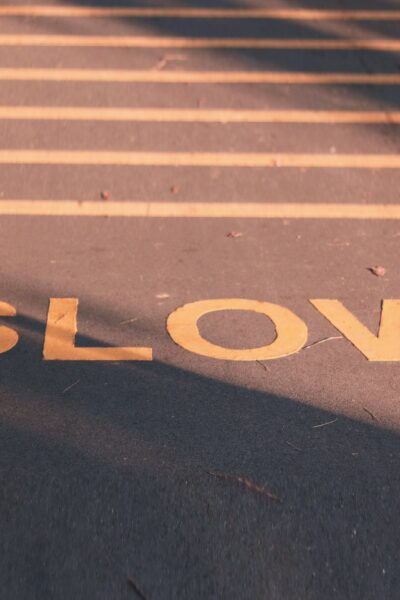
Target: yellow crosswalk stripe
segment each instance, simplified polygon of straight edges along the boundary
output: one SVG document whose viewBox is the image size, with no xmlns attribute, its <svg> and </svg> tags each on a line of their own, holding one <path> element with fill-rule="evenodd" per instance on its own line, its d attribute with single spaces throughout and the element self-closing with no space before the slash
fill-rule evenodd
<svg viewBox="0 0 400 600">
<path fill-rule="evenodd" d="M 0 68 L 0 81 L 46 81 L 69 82 L 152 83 L 192 83 L 233 84 L 285 84 L 356 85 L 400 85 L 400 73 L 326 73 L 251 71 L 175 71 L 141 70 L 118 70 L 110 69 L 106 70 L 76 69 L 16 68 Z"/>
<path fill-rule="evenodd" d="M 305 219 L 363 219 L 374 220 L 391 219 L 400 220 L 400 204 L 314 203 L 252 203 L 242 202 L 238 203 L 220 202 L 141 202 L 125 201 L 121 202 L 77 201 L 9 200 L 0 200 L 0 216 L 61 216 L 94 217 L 106 216 L 110 217 L 177 218 L 282 218 Z"/>
<path fill-rule="evenodd" d="M 221 109 L 186 109 L 150 108 L 129 108 L 117 107 L 111 108 L 97 107 L 17 106 L 0 106 L 0 119 L 31 120 L 67 120 L 156 122 L 201 122 L 224 123 L 301 123 L 338 124 L 342 123 L 357 124 L 400 124 L 400 111 L 357 111 L 269 110 Z"/>
<path fill-rule="evenodd" d="M 235 153 L 213 152 L 162 152 L 98 151 L 94 150 L 86 151 L 56 150 L 26 150 L 2 149 L 0 153 L 0 164 L 32 164 L 65 165 L 165 166 L 172 167 L 269 167 L 329 168 L 384 169 L 393 169 L 400 168 L 400 154 L 358 154 L 282 153 Z"/>
<path fill-rule="evenodd" d="M 309 9 L 273 8 L 248 8 L 244 9 L 236 8 L 200 8 L 178 7 L 173 8 L 165 7 L 154 8 L 138 7 L 88 7 L 37 5 L 6 5 L 0 7 L 0 16 L 70 17 L 124 17 L 147 18 L 196 18 L 264 19 L 305 20 L 350 20 L 387 21 L 400 20 L 400 10 L 392 9 L 383 10 Z"/>
<path fill-rule="evenodd" d="M 201 38 L 179 37 L 169 37 L 95 36 L 69 35 L 22 35 L 0 34 L 0 46 L 49 46 L 72 47 L 160 48 L 211 49 L 228 49 L 232 48 L 245 49 L 299 49 L 332 50 L 357 50 L 400 51 L 400 40 L 394 39 L 271 39 L 245 38 Z"/>
</svg>

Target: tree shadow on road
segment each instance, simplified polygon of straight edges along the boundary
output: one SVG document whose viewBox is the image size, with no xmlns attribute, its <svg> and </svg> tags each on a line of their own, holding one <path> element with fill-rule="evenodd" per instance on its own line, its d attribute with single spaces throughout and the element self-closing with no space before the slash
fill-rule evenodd
<svg viewBox="0 0 400 600">
<path fill-rule="evenodd" d="M 396 433 L 323 411 L 286 398 L 225 383 L 158 362 L 109 364 L 91 363 L 46 363 L 41 360 L 44 324 L 24 315 L 14 321 L 22 336 L 18 347 L 1 357 L 2 486 L 2 593 L 4 598 L 94 598 L 115 599 L 135 597 L 127 582 L 129 577 L 151 598 L 317 599 L 326 598 L 391 598 L 398 587 L 399 441 Z M 209 470 L 246 477 L 278 496 L 279 502 L 249 489 L 237 481 L 211 477 Z M 101 341 L 82 337 L 80 343 L 101 345 Z"/>
<path fill-rule="evenodd" d="M 357 33 L 354 37 L 369 38 L 397 38 L 397 22 L 375 20 L 351 21 L 320 21 L 269 19 L 240 19 L 218 18 L 207 19 L 191 18 L 149 18 L 109 17 L 94 19 L 100 30 L 103 24 L 112 21 L 130 25 L 137 31 L 138 26 L 143 36 L 143 30 L 148 29 L 150 35 L 201 37 L 297 38 L 304 39 L 312 38 L 345 39 L 353 36 L 348 28 L 356 28 Z M 322 72 L 398 73 L 400 57 L 398 52 L 363 50 L 339 51 L 293 50 L 229 49 L 211 51 L 216 59 L 211 69 L 218 70 L 218 58 L 228 57 L 237 68 L 256 70 L 301 71 Z M 397 108 L 400 99 L 398 86 L 374 85 L 346 86 L 350 95 L 360 100 L 370 98 L 379 103 L 382 107 Z M 392 10 L 396 7 L 391 2 L 373 0 L 368 2 L 355 2 L 351 4 L 335 1 L 324 4 L 323 9 L 335 9 Z M 216 0 L 200 4 L 202 8 L 236 9 L 251 8 L 258 8 L 259 5 L 241 1 L 225 0 Z M 74 0 L 74 4 L 81 7 L 101 6 L 106 7 L 119 6 L 136 7 L 137 3 L 126 1 L 117 2 L 90 0 Z M 58 33 L 73 33 L 72 29 L 74 21 L 64 22 L 50 19 L 51 27 L 57 27 Z M 200 7 L 196 2 L 176 2 L 173 7 Z M 301 2 L 293 2 L 283 8 L 301 9 L 305 8 Z M 269 86 L 257 85 L 258 90 L 267 98 Z M 306 8 L 322 9 L 320 2 L 307 3 Z M 130 50 L 126 48 L 124 64 L 126 69 Z M 151 2 L 139 6 L 155 7 Z M 170 7 L 170 3 L 165 3 L 160 6 Z M 170 63 L 164 68 L 172 68 Z"/>
</svg>

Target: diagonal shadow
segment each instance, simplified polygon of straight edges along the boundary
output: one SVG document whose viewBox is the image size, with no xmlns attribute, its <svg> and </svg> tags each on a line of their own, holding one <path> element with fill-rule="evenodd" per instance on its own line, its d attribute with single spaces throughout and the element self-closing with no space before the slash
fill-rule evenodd
<svg viewBox="0 0 400 600">
<path fill-rule="evenodd" d="M 393 432 L 343 417 L 325 427 L 313 428 L 338 416 L 271 393 L 263 393 L 207 378 L 160 362 L 107 364 L 43 363 L 40 356 L 45 324 L 23 315 L 14 321 L 22 334 L 19 346 L 1 357 L 2 491 L 2 593 L 4 598 L 133 598 L 126 578 L 131 577 L 153 598 L 353 598 L 391 598 L 399 584 L 397 561 L 398 550 L 399 470 L 398 436 Z M 277 503 L 231 481 L 221 481 L 207 474 L 208 469 L 246 476 L 281 497 Z M 81 337 L 81 343 L 101 345 L 101 341 Z"/>
<path fill-rule="evenodd" d="M 149 34 L 177 36 L 210 37 L 247 37 L 317 38 L 346 39 L 349 35 L 345 22 L 339 22 L 332 33 L 326 32 L 326 26 L 330 27 L 330 23 L 318 22 L 251 19 L 203 19 L 141 18 L 118 17 L 114 19 L 102 18 L 92 20 L 104 34 L 102 24 L 119 21 L 134 27 L 149 29 Z M 243 68 L 255 70 L 304 71 L 319 72 L 398 73 L 400 54 L 393 52 L 364 50 L 348 51 L 282 50 L 230 49 L 207 51 L 215 57 L 217 62 L 219 58 L 230 61 L 234 65 L 241 64 Z M 361 100 L 369 96 L 383 107 L 392 108 L 398 107 L 400 99 L 399 86 L 382 86 L 378 85 L 350 86 L 341 85 L 353 96 Z M 397 37 L 397 24 L 383 21 L 351 22 L 351 27 L 357 27 L 360 32 L 359 37 Z M 349 6 L 341 2 L 331 2 L 323 8 L 342 9 L 394 9 L 393 4 L 384 0 L 378 3 L 374 0 Z M 67 34 L 76 33 L 77 19 L 51 19 L 42 21 L 49 24 L 49 30 Z M 211 2 L 202 3 L 202 7 L 236 9 L 234 8 L 258 7 L 244 2 L 235 2 L 231 0 L 219 0 Z M 138 6 L 130 1 L 119 2 L 84 0 L 74 0 L 74 4 L 81 6 Z M 122 68 L 129 68 L 129 50 L 120 52 Z M 176 2 L 173 6 L 198 7 L 198 3 Z M 258 89 L 268 98 L 268 85 L 257 85 Z M 306 8 L 321 8 L 320 3 L 309 3 Z M 292 3 L 289 7 L 304 8 L 302 4 Z M 151 3 L 140 3 L 139 6 L 155 6 Z M 177 68 L 168 64 L 165 68 Z"/>
</svg>

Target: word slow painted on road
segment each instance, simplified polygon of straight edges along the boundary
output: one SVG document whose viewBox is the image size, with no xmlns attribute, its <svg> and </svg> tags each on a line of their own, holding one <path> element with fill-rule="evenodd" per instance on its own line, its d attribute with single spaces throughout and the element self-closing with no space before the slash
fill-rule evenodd
<svg viewBox="0 0 400 600">
<path fill-rule="evenodd" d="M 290 309 L 280 305 L 252 299 L 233 298 L 201 300 L 186 304 L 170 313 L 166 322 L 167 331 L 174 342 L 181 347 L 190 352 L 213 359 L 236 361 L 261 361 L 282 358 L 296 353 L 302 349 L 308 338 L 308 329 L 306 323 Z M 379 330 L 376 336 L 348 309 L 338 299 L 309 299 L 310 304 L 322 315 L 369 361 L 392 362 L 400 362 L 400 299 L 386 299 L 382 301 Z M 80 347 L 75 345 L 77 330 L 78 298 L 50 298 L 44 340 L 43 355 L 44 361 L 152 361 L 154 350 L 150 347 Z M 275 328 L 275 339 L 267 345 L 253 348 L 229 348 L 211 343 L 201 335 L 197 324 L 200 318 L 213 312 L 234 310 L 262 314 L 272 322 Z M 19 334 L 11 327 L 2 324 L 0 328 L 0 354 L 8 352 L 18 344 Z M 0 317 L 14 317 L 18 314 L 15 307 L 0 300 Z"/>
</svg>

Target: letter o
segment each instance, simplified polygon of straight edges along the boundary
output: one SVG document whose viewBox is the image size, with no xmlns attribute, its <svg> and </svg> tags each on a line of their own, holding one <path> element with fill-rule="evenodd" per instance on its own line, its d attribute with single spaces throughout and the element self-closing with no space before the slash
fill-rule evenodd
<svg viewBox="0 0 400 600">
<path fill-rule="evenodd" d="M 211 358 L 236 361 L 261 361 L 275 359 L 290 355 L 299 351 L 307 340 L 308 332 L 306 324 L 290 310 L 279 305 L 255 300 L 237 299 L 224 299 L 202 300 L 187 304 L 177 309 L 168 316 L 167 323 L 167 331 L 175 343 L 190 352 Z M 227 310 L 239 310 L 250 311 L 263 314 L 274 322 L 276 336 L 273 342 L 265 346 L 246 349 L 232 349 L 213 344 L 201 336 L 197 324 L 198 320 L 203 316 L 209 313 Z"/>
</svg>

